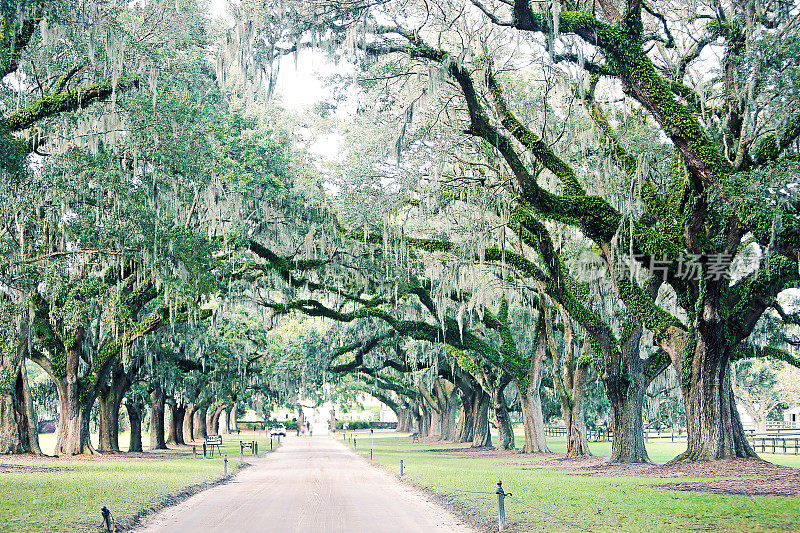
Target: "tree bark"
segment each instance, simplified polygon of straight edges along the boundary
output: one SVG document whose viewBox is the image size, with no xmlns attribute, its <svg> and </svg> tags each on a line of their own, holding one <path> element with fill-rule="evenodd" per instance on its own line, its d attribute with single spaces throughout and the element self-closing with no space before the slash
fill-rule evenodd
<svg viewBox="0 0 800 533">
<path fill-rule="evenodd" d="M 541 390 L 542 372 L 547 346 L 543 327 L 539 327 L 536 346 L 528 374 L 527 385 L 516 382 L 520 395 L 520 401 L 523 419 L 524 437 L 523 453 L 552 453 L 547 444 L 544 429 L 544 423 L 541 402 Z"/>
<path fill-rule="evenodd" d="M 501 448 L 506 450 L 515 449 L 515 440 L 512 426 L 507 404 L 505 398 L 505 393 L 507 383 L 494 388 L 491 395 L 492 405 L 498 430 L 498 441 Z"/>
<path fill-rule="evenodd" d="M 202 407 L 195 411 L 194 416 L 195 417 L 193 427 L 193 440 L 197 441 L 201 441 L 205 439 L 208 435 L 206 425 L 206 413 L 208 409 L 207 407 Z"/>
<path fill-rule="evenodd" d="M 0 356 L 0 454 L 32 453 L 42 455 L 38 440 L 38 429 L 32 397 L 30 393 L 25 366 L 28 347 L 28 326 L 27 317 L 18 317 L 16 331 L 17 335 L 15 345 L 8 353 L 6 357 Z"/>
<path fill-rule="evenodd" d="M 228 412 L 226 408 L 223 408 L 220 413 L 218 418 L 219 420 L 219 434 L 226 435 L 230 433 L 229 429 L 228 418 Z"/>
<path fill-rule="evenodd" d="M 184 443 L 188 438 L 189 442 L 194 440 L 193 436 L 194 432 L 194 415 L 197 408 L 192 404 L 187 404 L 183 421 L 183 427 Z"/>
<path fill-rule="evenodd" d="M 150 449 L 153 450 L 167 449 L 165 438 L 164 416 L 165 396 L 164 392 L 159 383 L 155 383 L 150 394 L 151 400 L 150 433 Z"/>
<path fill-rule="evenodd" d="M 176 400 L 172 399 L 168 400 L 165 400 L 166 436 L 166 444 L 178 444 L 178 422 L 176 418 L 177 404 Z"/>
<path fill-rule="evenodd" d="M 130 435 L 129 452 L 143 452 L 142 441 L 142 416 L 143 406 L 139 405 L 134 402 L 125 401 L 125 406 L 127 411 L 130 427 Z"/>
<path fill-rule="evenodd" d="M 99 413 L 99 433 L 98 450 L 102 452 L 120 452 L 118 435 L 119 421 L 119 404 L 112 386 L 104 386 L 98 395 Z"/>
<path fill-rule="evenodd" d="M 473 414 L 473 434 L 472 447 L 487 447 L 492 445 L 489 424 L 489 407 L 491 403 L 491 398 L 486 392 L 481 389 L 477 391 L 476 400 L 473 404 L 474 409 Z"/>
<path fill-rule="evenodd" d="M 466 390 L 462 388 L 460 398 L 460 412 L 456 440 L 458 442 L 472 442 L 473 439 L 475 403 L 477 394 L 475 389 Z"/>
<path fill-rule="evenodd" d="M 231 406 L 228 415 L 228 421 L 229 433 L 233 433 L 238 431 L 237 420 L 237 414 L 236 416 L 237 408 L 237 404 L 235 401 Z"/>
<path fill-rule="evenodd" d="M 186 444 L 184 438 L 184 422 L 186 413 L 186 409 L 185 405 L 181 404 L 175 407 L 173 416 L 175 432 L 175 443 L 181 445 Z"/>
<path fill-rule="evenodd" d="M 740 457 L 757 457 L 747 440 L 736 407 L 730 377 L 729 349 L 725 346 L 723 333 L 719 327 L 715 328 L 706 323 L 706 328 L 699 328 L 699 336 L 690 360 L 683 365 L 691 365 L 690 376 L 681 380 L 687 425 L 687 450 L 675 459 L 706 460 Z M 685 376 L 679 369 L 678 376 Z"/>
</svg>

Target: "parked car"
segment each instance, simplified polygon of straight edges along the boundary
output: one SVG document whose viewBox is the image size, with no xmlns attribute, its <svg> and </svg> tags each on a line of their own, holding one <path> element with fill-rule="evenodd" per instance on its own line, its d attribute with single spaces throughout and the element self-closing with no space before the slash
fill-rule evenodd
<svg viewBox="0 0 800 533">
<path fill-rule="evenodd" d="M 270 429 L 270 436 L 281 436 L 285 437 L 286 435 L 286 429 L 284 425 L 282 424 L 278 424 L 280 425 L 275 426 Z"/>
</svg>

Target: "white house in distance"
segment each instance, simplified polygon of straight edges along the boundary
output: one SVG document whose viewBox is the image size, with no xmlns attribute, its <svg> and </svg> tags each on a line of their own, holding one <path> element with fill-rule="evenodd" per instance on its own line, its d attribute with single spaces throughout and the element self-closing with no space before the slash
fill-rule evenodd
<svg viewBox="0 0 800 533">
<path fill-rule="evenodd" d="M 800 406 L 795 406 L 791 408 L 786 410 L 783 412 L 785 427 L 796 428 L 800 428 Z"/>
</svg>

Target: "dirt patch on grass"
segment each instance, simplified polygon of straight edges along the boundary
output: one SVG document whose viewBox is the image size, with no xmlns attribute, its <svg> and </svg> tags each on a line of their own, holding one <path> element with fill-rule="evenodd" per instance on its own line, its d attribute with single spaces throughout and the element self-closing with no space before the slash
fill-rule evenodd
<svg viewBox="0 0 800 533">
<path fill-rule="evenodd" d="M 64 467 L 47 467 L 30 465 L 20 464 L 14 464 L 0 463 L 0 473 L 35 473 L 50 472 L 74 470 L 75 469 Z"/>
<path fill-rule="evenodd" d="M 654 485 L 657 487 L 682 491 L 693 491 L 720 494 L 755 496 L 773 496 L 800 497 L 800 472 L 774 478 L 719 480 L 712 480 L 692 482 L 673 482 Z"/>
<path fill-rule="evenodd" d="M 760 459 L 751 458 L 743 459 L 723 459 L 712 461 L 683 461 L 672 464 L 661 465 L 623 464 L 613 464 L 605 462 L 592 468 L 586 468 L 582 473 L 594 475 L 659 477 L 657 478 L 683 477 L 714 477 L 725 478 L 760 477 L 775 478 L 790 475 L 800 475 L 800 469 L 786 466 L 776 465 Z"/>
<path fill-rule="evenodd" d="M 607 459 L 603 457 L 591 456 L 568 457 L 564 454 L 558 454 L 553 453 L 549 454 L 524 454 L 525 460 L 508 461 L 500 464 L 520 466 L 525 468 L 548 469 L 561 469 L 582 470 L 595 468 L 603 464 L 607 463 Z"/>
<path fill-rule="evenodd" d="M 704 492 L 719 494 L 777 496 L 785 496 L 796 497 L 800 496 L 800 469 L 786 466 L 777 465 L 758 459 L 725 459 L 713 461 L 682 461 L 677 463 L 664 465 L 625 465 L 605 463 L 594 467 L 582 469 L 579 473 L 586 475 L 654 477 L 659 478 L 690 477 L 699 478 L 717 478 L 690 482 L 669 482 L 653 485 L 657 487 L 674 490 Z"/>
<path fill-rule="evenodd" d="M 166 450 L 135 452 L 97 452 L 93 454 L 52 456 L 44 455 L 39 455 L 28 453 L 8 456 L 3 459 L 9 464 L 24 464 L 34 462 L 38 463 L 47 462 L 57 463 L 66 461 L 75 462 L 102 462 L 125 461 L 137 459 L 162 460 L 165 459 L 177 459 L 184 458 L 192 454 L 191 446 L 185 446 Z"/>
</svg>

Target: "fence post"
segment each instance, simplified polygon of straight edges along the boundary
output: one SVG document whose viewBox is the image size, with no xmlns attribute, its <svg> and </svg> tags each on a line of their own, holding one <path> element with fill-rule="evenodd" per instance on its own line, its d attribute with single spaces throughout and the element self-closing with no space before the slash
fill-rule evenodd
<svg viewBox="0 0 800 533">
<path fill-rule="evenodd" d="M 400 477 L 402 477 L 404 472 L 404 466 L 403 459 L 400 459 Z"/>
<path fill-rule="evenodd" d="M 109 510 L 108 510 L 106 506 L 102 506 L 101 512 L 103 519 L 103 525 L 106 530 L 110 532 L 112 531 L 116 531 L 116 526 L 115 528 L 113 517 Z"/>
<path fill-rule="evenodd" d="M 203 442 L 203 454 L 204 460 L 206 457 L 206 449 L 207 447 L 205 442 Z"/>
<path fill-rule="evenodd" d="M 196 448 L 196 445 L 192 445 L 193 453 L 193 458 L 197 459 L 196 458 L 197 454 Z"/>
<path fill-rule="evenodd" d="M 254 453 L 255 456 L 258 456 L 258 445 L 257 441 L 253 441 Z"/>
<path fill-rule="evenodd" d="M 497 488 L 496 492 L 498 499 L 498 530 L 502 532 L 504 529 L 506 524 L 506 520 L 504 502 L 505 497 L 513 495 L 510 493 L 505 493 L 502 487 L 502 482 L 500 479 L 497 483 Z"/>
<path fill-rule="evenodd" d="M 224 476 L 226 479 L 228 475 L 227 472 L 227 464 L 228 462 L 227 453 L 224 457 Z"/>
</svg>

